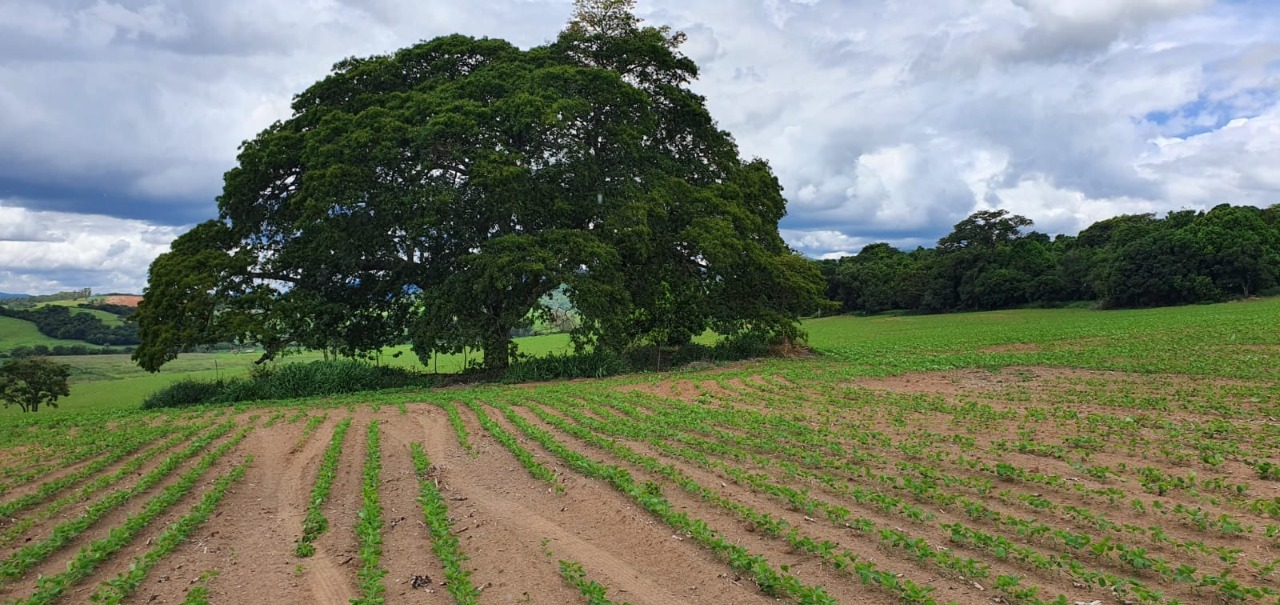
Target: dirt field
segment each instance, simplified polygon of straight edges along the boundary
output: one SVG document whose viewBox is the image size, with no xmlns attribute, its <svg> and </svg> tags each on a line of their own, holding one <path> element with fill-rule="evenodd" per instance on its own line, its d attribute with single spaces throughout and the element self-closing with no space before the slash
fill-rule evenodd
<svg viewBox="0 0 1280 605">
<path fill-rule="evenodd" d="M 112 304 L 133 307 L 137 307 L 139 302 L 142 300 L 142 296 L 138 295 L 116 295 L 104 297 L 104 302 L 107 304 Z"/>
<path fill-rule="evenodd" d="M 929 373 L 858 380 L 732 373 L 632 384 L 573 383 L 565 386 L 464 391 L 429 403 L 302 410 L 263 410 L 216 418 L 213 412 L 120 420 L 114 427 L 121 442 L 94 449 L 94 432 L 49 426 L 43 439 L 10 435 L 3 457 L 0 600 L 86 602 L 118 591 L 129 603 L 347 603 L 382 598 L 389 603 L 574 603 L 601 589 L 617 603 L 913 602 L 1134 603 L 1275 602 L 1280 485 L 1270 464 L 1280 439 L 1280 423 L 1270 416 L 1276 385 L 1030 367 Z M 294 553 L 335 426 L 351 418 L 321 512 L 328 522 L 309 558 Z M 433 543 L 422 501 L 424 483 L 443 498 L 462 573 L 453 583 Z M 378 528 L 361 527 L 369 502 L 368 432 L 375 420 L 380 437 L 374 480 Z M 227 487 L 206 518 L 179 524 L 221 482 Z M 419 474 L 409 453 L 418 443 L 432 466 Z M 63 460 L 42 470 L 37 460 Z"/>
</svg>

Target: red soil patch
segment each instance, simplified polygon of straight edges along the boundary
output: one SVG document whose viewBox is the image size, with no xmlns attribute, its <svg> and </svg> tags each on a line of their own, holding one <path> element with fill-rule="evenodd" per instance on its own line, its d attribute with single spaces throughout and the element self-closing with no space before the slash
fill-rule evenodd
<svg viewBox="0 0 1280 605">
<path fill-rule="evenodd" d="M 137 307 L 143 297 L 139 295 L 116 295 L 104 297 L 104 302 L 108 304 L 121 305 L 131 307 Z"/>
<path fill-rule="evenodd" d="M 934 586 L 938 600 L 970 604 L 1001 602 L 992 585 L 995 575 L 1016 575 L 1068 601 L 1122 603 L 1107 591 L 953 540 L 946 524 L 961 524 L 1007 538 L 1039 553 L 1072 555 L 1101 571 L 1142 580 L 1185 602 L 1207 602 L 1189 588 L 1128 567 L 1113 557 L 1087 557 L 1046 538 L 1029 540 L 1010 527 L 948 502 L 916 500 L 911 492 L 874 476 L 908 476 L 922 463 L 939 489 L 981 503 L 994 513 L 1099 537 L 1098 528 L 1068 512 L 1085 508 L 1129 529 L 1112 537 L 1175 563 L 1188 563 L 1209 574 L 1229 571 L 1247 585 L 1280 586 L 1247 564 L 1274 560 L 1261 528 L 1275 521 L 1242 506 L 1208 479 L 1250 484 L 1248 498 L 1280 497 L 1280 482 L 1261 481 L 1243 459 L 1274 459 L 1273 431 L 1253 411 L 1275 403 L 1232 399 L 1259 386 L 1245 382 L 1038 367 L 924 373 L 843 383 L 744 372 L 732 377 L 683 373 L 652 383 L 622 386 L 583 383 L 583 392 L 609 395 L 645 413 L 679 408 L 715 411 L 685 425 L 612 434 L 608 437 L 711 490 L 698 495 L 666 474 L 614 450 L 594 446 L 522 406 L 514 413 L 593 461 L 619 467 L 641 484 L 651 481 L 672 506 L 808 584 L 821 586 L 842 603 L 891 604 L 899 599 L 786 544 L 735 512 L 742 505 L 914 582 Z M 574 472 L 489 404 L 483 409 L 539 461 L 558 475 L 564 494 L 531 477 L 518 460 L 481 426 L 473 410 L 459 406 L 474 451 L 464 451 L 443 410 L 423 403 L 404 407 L 329 409 L 326 422 L 304 439 L 302 421 L 259 428 L 202 477 L 197 488 L 67 594 L 68 602 L 84 602 L 97 586 L 149 551 L 163 527 L 185 513 L 218 475 L 250 454 L 255 460 L 245 477 L 231 488 L 213 516 L 153 569 L 130 602 L 179 604 L 203 574 L 213 603 L 345 604 L 358 594 L 356 527 L 367 426 L 376 419 L 382 427 L 382 562 L 388 603 L 452 603 L 418 503 L 421 480 L 433 481 L 443 494 L 480 603 L 582 603 L 582 596 L 559 576 L 559 560 L 576 561 L 620 603 L 770 603 L 749 578 L 652 515 L 606 482 Z M 300 560 L 293 552 L 322 455 L 337 422 L 353 416 L 325 513 L 329 529 L 315 542 L 316 556 Z M 800 496 L 848 509 L 848 516 L 991 565 L 989 577 L 965 578 L 888 544 L 878 531 L 860 532 L 817 509 L 799 508 Z M 76 550 L 121 522 L 164 483 L 108 516 L 19 580 L 0 587 L 0 598 L 22 598 L 33 588 L 35 574 L 59 574 Z M 1192 449 L 1184 463 L 1169 458 L 1204 429 L 1231 434 L 1241 454 L 1208 468 Z M 1252 528 L 1233 534 L 1197 529 L 1170 509 L 1202 510 L 1211 521 L 1227 514 Z M 1197 491 L 1177 486 L 1158 496 L 1143 489 L 1140 467 L 1178 476 L 1198 475 Z M 1241 562 L 1227 565 L 1213 555 L 1147 537 L 1154 525 L 1179 542 L 1243 549 Z M 850 499 L 849 484 L 915 505 L 915 516 L 882 501 Z M 994 474 L 998 463 L 1063 480 L 1049 484 Z M 57 523 L 84 510 L 78 504 L 59 517 L 33 525 L 26 538 L 38 542 Z M 434 466 L 423 478 L 410 461 L 410 445 L 421 444 Z M 750 456 L 708 447 L 700 457 L 685 454 L 708 439 L 752 451 Z M 1097 437 L 1087 461 L 1065 441 L 1072 437 Z M 1062 447 L 1060 456 L 1014 447 L 1014 442 Z M 1169 411 L 1145 410 L 1143 396 L 1164 397 Z M 527 387 L 511 399 L 545 402 L 537 387 Z M 698 438 L 671 449 L 666 429 Z M 623 417 L 583 409 L 584 422 Z M 1094 426 L 1082 418 L 1091 414 L 1119 420 Z M 14 487 L 5 499 L 35 491 L 31 484 Z M 757 481 L 796 489 L 794 499 Z M 734 422 L 758 413 L 778 422 Z M 1100 491 L 1112 487 L 1125 495 L 1111 501 Z M 552 415 L 569 420 L 572 412 L 546 406 Z M 26 542 L 20 537 L 0 553 L 9 555 Z M 1250 422 L 1258 437 L 1234 430 Z M 1110 474 L 1088 473 L 1085 467 L 1110 468 Z M 1221 408 L 1177 406 L 1213 402 Z"/>
</svg>

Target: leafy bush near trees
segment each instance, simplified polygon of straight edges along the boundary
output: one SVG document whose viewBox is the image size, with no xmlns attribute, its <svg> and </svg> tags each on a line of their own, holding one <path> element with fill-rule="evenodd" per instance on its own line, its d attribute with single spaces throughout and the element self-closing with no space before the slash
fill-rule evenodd
<svg viewBox="0 0 1280 605">
<path fill-rule="evenodd" d="M 205 404 L 230 404 L 249 401 L 289 399 L 414 386 L 433 386 L 436 382 L 436 377 L 401 368 L 378 366 L 355 360 L 330 360 L 312 362 L 255 367 L 249 377 L 212 380 L 185 379 L 174 383 L 146 397 L 142 405 L 143 409 L 182 407 Z"/>
<path fill-rule="evenodd" d="M 499 374 L 488 373 L 490 377 L 508 383 L 531 382 L 584 378 L 600 378 L 635 372 L 663 371 L 698 362 L 723 362 L 763 357 L 774 353 L 779 343 L 777 339 L 762 332 L 747 331 L 723 339 L 714 345 L 706 345 L 695 342 L 688 342 L 677 346 L 648 344 L 629 348 L 622 351 L 604 348 L 518 359 Z M 788 342 L 799 344 L 801 337 L 797 336 Z"/>
<path fill-rule="evenodd" d="M 843 311 L 870 314 L 891 310 L 939 312 L 1061 305 L 1072 301 L 1091 301 L 1103 308 L 1149 307 L 1218 301 L 1274 292 L 1280 284 L 1280 204 L 1264 209 L 1223 204 L 1206 212 L 1179 211 L 1160 219 L 1151 214 L 1118 216 L 1095 223 L 1076 236 L 1050 236 L 1022 229 L 1033 225 L 1029 219 L 1000 210 L 977 212 L 961 222 L 933 248 L 902 251 L 882 242 L 866 246 L 859 254 L 834 260 L 815 261 L 826 279 L 828 298 L 838 303 Z"/>
<path fill-rule="evenodd" d="M 396 367 L 376 366 L 359 360 L 334 360 L 256 367 L 248 378 L 233 378 L 216 380 L 182 379 L 146 397 L 142 409 L 176 408 L 210 404 L 227 404 L 263 400 L 279 400 L 396 388 L 437 386 L 447 381 L 468 380 L 482 378 L 511 383 L 580 378 L 599 378 L 640 371 L 665 370 L 696 362 L 730 361 L 764 356 L 770 353 L 773 345 L 769 338 L 753 333 L 744 333 L 710 346 L 697 343 L 689 343 L 676 347 L 649 346 L 630 349 L 624 353 L 606 349 L 519 359 L 500 372 L 480 370 L 459 376 L 430 375 Z"/>
</svg>

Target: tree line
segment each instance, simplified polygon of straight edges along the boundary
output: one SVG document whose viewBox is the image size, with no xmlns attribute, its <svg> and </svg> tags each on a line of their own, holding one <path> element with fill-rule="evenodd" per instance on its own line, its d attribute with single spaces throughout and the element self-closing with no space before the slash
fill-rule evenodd
<svg viewBox="0 0 1280 605">
<path fill-rule="evenodd" d="M 92 295 L 92 291 L 90 287 L 81 289 L 65 291 L 52 294 L 40 295 L 22 296 L 7 300 L 6 304 L 15 307 L 33 307 L 43 303 L 82 300 L 89 299 Z"/>
<path fill-rule="evenodd" d="M 0 350 L 0 358 L 20 358 L 103 355 L 131 354 L 136 348 L 132 346 L 112 347 L 101 347 L 77 344 L 71 345 L 57 345 L 51 346 L 39 344 L 35 345 L 23 345 L 11 348 L 6 352 Z"/>
<path fill-rule="evenodd" d="M 1124 215 L 1096 222 L 1075 236 L 1061 235 L 1054 237 L 1027 229 L 1033 221 L 1005 210 L 978 211 L 955 225 L 952 232 L 938 240 L 936 247 L 903 251 L 883 242 L 867 245 L 858 254 L 838 259 L 815 261 L 827 283 L 827 296 L 845 312 L 872 314 L 896 309 L 928 313 L 998 309 L 1032 305 L 1055 305 L 1088 300 L 1103 308 L 1137 308 L 1219 301 L 1280 292 L 1280 204 L 1264 208 L 1223 204 L 1208 211 L 1180 210 L 1159 218 L 1152 214 Z"/>
<path fill-rule="evenodd" d="M 112 346 L 136 345 L 140 343 L 137 325 L 129 321 L 119 326 L 108 326 L 100 318 L 89 313 L 75 313 L 69 307 L 58 305 L 46 305 L 32 309 L 15 309 L 0 305 L 0 315 L 33 322 L 40 333 L 51 338 L 65 340 L 77 340 L 97 345 Z M 115 305 L 94 305 L 101 310 L 107 310 L 118 307 L 117 312 L 123 309 L 132 309 Z"/>
</svg>

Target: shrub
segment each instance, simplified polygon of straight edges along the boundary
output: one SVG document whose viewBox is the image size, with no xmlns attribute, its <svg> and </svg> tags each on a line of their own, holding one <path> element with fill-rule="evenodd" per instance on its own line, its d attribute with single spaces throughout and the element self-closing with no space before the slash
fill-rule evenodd
<svg viewBox="0 0 1280 605">
<path fill-rule="evenodd" d="M 763 357 L 773 354 L 779 346 L 792 341 L 773 335 L 756 332 L 745 332 L 733 337 L 726 338 L 712 346 L 692 342 L 679 346 L 664 346 L 660 348 L 650 345 L 629 348 L 621 354 L 606 350 L 581 353 L 551 354 L 545 357 L 524 359 L 512 364 L 501 376 L 503 382 L 532 382 L 579 378 L 598 378 L 636 371 L 666 370 L 698 362 L 721 362 Z"/>
<path fill-rule="evenodd" d="M 207 381 L 187 378 L 177 381 L 147 396 L 142 403 L 142 409 L 151 409 L 184 407 L 208 403 L 217 398 L 226 389 L 226 383 L 222 381 Z"/>
<path fill-rule="evenodd" d="M 416 386 L 433 386 L 434 377 L 404 369 L 370 365 L 364 362 L 351 360 L 337 360 L 255 367 L 248 378 L 239 378 L 211 381 L 183 379 L 150 395 L 143 402 L 143 409 L 189 406 L 203 404 L 227 404 L 260 400 L 277 400 Z"/>
<path fill-rule="evenodd" d="M 599 378 L 626 373 L 629 369 L 629 365 L 623 357 L 611 351 L 600 350 L 582 353 L 551 354 L 544 357 L 523 359 L 510 365 L 501 377 L 504 382 L 530 382 L 577 378 Z"/>
</svg>

